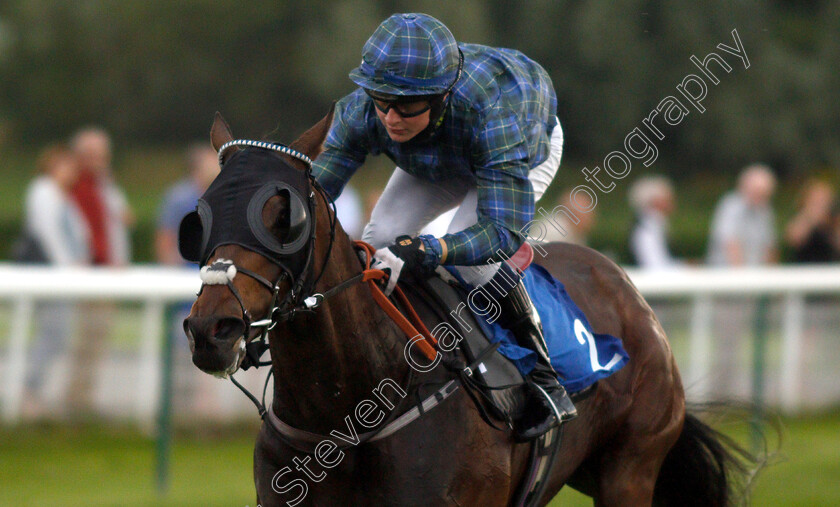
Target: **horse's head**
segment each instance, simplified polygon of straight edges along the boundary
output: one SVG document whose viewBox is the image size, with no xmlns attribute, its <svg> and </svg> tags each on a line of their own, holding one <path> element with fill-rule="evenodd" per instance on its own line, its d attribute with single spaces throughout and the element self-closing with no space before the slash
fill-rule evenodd
<svg viewBox="0 0 840 507">
<path fill-rule="evenodd" d="M 313 159 L 319 154 L 332 119 L 332 112 L 288 147 L 267 143 L 234 140 L 229 128 L 218 112 L 211 131 L 211 144 L 219 152 L 222 171 L 200 200 L 196 211 L 186 216 L 181 225 L 179 244 L 183 257 L 201 265 L 202 288 L 184 325 L 195 365 L 207 373 L 224 377 L 236 372 L 245 356 L 246 344 L 268 329 L 284 309 L 296 305 L 311 279 L 314 255 L 315 213 L 308 159 Z"/>
</svg>

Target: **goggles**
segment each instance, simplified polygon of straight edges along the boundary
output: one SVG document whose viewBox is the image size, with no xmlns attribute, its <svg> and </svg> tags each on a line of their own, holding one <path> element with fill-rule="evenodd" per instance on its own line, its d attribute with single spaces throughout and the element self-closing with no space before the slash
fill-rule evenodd
<svg viewBox="0 0 840 507">
<path fill-rule="evenodd" d="M 367 90 L 364 91 L 373 99 L 374 107 L 386 116 L 392 108 L 401 118 L 410 118 L 419 116 L 428 111 L 432 108 L 432 101 L 430 97 L 426 97 L 422 99 L 418 100 L 407 101 L 402 98 L 399 100 L 389 100 L 377 94 L 372 93 Z"/>
</svg>

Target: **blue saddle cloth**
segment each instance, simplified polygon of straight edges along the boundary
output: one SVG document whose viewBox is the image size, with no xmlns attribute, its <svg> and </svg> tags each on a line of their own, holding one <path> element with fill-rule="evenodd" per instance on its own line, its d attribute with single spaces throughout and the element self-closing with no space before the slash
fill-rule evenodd
<svg viewBox="0 0 840 507">
<path fill-rule="evenodd" d="M 569 392 L 577 392 L 621 369 L 629 359 L 620 339 L 611 335 L 594 333 L 585 315 L 572 300 L 561 283 L 539 265 L 532 264 L 524 271 L 524 284 L 540 316 L 552 364 L 560 377 L 560 381 Z M 503 342 L 499 349 L 500 353 L 512 361 L 523 376 L 532 370 L 536 362 L 536 353 L 518 345 L 512 333 L 497 323 L 489 323 L 485 317 L 473 312 L 491 342 Z"/>
</svg>

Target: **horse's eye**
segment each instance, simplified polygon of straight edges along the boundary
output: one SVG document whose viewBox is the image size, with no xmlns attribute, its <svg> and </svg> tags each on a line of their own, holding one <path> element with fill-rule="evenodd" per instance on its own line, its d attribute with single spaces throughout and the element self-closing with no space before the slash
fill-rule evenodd
<svg viewBox="0 0 840 507">
<path fill-rule="evenodd" d="M 281 191 L 279 195 L 270 198 L 264 206 L 262 214 L 263 223 L 270 233 L 283 243 L 287 237 L 290 225 L 289 203 L 288 192 Z"/>
<path fill-rule="evenodd" d="M 277 237 L 280 239 L 281 243 L 285 243 L 290 229 L 290 215 L 289 211 L 288 206 L 285 206 L 279 214 L 276 221 L 277 233 Z"/>
</svg>

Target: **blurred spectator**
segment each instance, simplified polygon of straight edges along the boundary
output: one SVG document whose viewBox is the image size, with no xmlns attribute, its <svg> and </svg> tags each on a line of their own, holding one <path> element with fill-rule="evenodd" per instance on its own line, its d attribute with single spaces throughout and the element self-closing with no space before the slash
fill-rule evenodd
<svg viewBox="0 0 840 507">
<path fill-rule="evenodd" d="M 820 180 L 811 180 L 805 185 L 800 199 L 798 212 L 786 227 L 785 236 L 786 241 L 793 248 L 793 261 L 800 263 L 824 263 L 836 261 L 840 258 L 839 244 L 837 225 L 839 219 L 836 207 L 835 193 L 829 184 Z"/>
<path fill-rule="evenodd" d="M 362 201 L 357 191 L 352 185 L 348 184 L 335 202 L 338 219 L 346 233 L 353 239 L 360 239 L 363 228 L 366 222 L 364 217 L 365 211 Z"/>
<path fill-rule="evenodd" d="M 629 200 L 636 217 L 636 221 L 631 231 L 629 248 L 635 262 L 640 267 L 646 269 L 660 269 L 674 267 L 682 264 L 671 255 L 668 243 L 669 216 L 673 213 L 675 200 L 672 184 L 668 178 L 661 176 L 647 176 L 636 181 L 630 189 Z"/>
<path fill-rule="evenodd" d="M 130 246 L 128 228 L 133 224 L 134 218 L 128 206 L 123 192 L 116 186 L 111 173 L 111 161 L 112 157 L 110 136 L 104 131 L 96 128 L 88 128 L 77 132 L 71 142 L 71 147 L 79 162 L 80 170 L 79 178 L 73 189 L 73 195 L 85 218 L 91 231 L 90 244 L 93 265 L 103 265 L 120 266 L 128 264 L 130 260 Z"/>
<path fill-rule="evenodd" d="M 70 151 L 61 146 L 52 146 L 43 151 L 38 161 L 39 175 L 30 185 L 26 193 L 24 217 L 24 227 L 26 235 L 41 257 L 40 262 L 57 266 L 85 265 L 89 259 L 87 226 L 80 212 L 71 198 L 70 191 L 78 176 L 78 166 L 75 158 Z M 44 380 L 53 370 L 56 358 L 65 352 L 67 339 L 73 327 L 74 305 L 67 302 L 44 301 L 38 304 L 36 331 L 26 381 L 27 392 L 23 409 L 27 417 L 41 416 Z"/>
<path fill-rule="evenodd" d="M 38 161 L 39 176 L 30 184 L 26 194 L 24 224 L 25 235 L 29 237 L 44 263 L 63 266 L 87 264 L 89 260 L 88 238 L 89 234 L 86 222 L 69 194 L 79 175 L 77 162 L 72 153 L 62 146 L 53 146 L 46 149 L 41 155 Z"/>
<path fill-rule="evenodd" d="M 777 262 L 778 257 L 774 221 L 774 214 L 769 202 L 775 191 L 776 178 L 767 166 L 756 164 L 744 169 L 739 177 L 737 190 L 724 196 L 719 203 L 715 211 L 710 232 L 709 263 L 718 266 L 752 266 Z"/>
<path fill-rule="evenodd" d="M 155 239 L 155 251 L 157 262 L 168 265 L 181 265 L 187 263 L 181 258 L 178 248 L 178 231 L 182 217 L 195 210 L 199 199 L 219 173 L 220 169 L 217 154 L 207 143 L 195 143 L 187 149 L 185 159 L 188 176 L 176 183 L 167 191 L 160 208 Z"/>
<path fill-rule="evenodd" d="M 746 167 L 740 174 L 736 190 L 725 195 L 718 204 L 713 217 L 711 228 L 708 259 L 710 264 L 716 266 L 756 266 L 777 262 L 777 241 L 775 233 L 774 216 L 770 203 L 776 184 L 775 177 L 769 168 L 763 165 L 756 164 Z M 742 365 L 736 344 L 748 339 L 752 323 L 760 316 L 759 312 L 765 303 L 749 297 L 716 297 L 712 309 L 714 316 L 712 329 L 715 371 L 715 381 L 720 385 L 736 385 L 744 381 L 745 371 Z"/>
<path fill-rule="evenodd" d="M 71 147 L 79 163 L 79 178 L 73 188 L 73 196 L 83 215 L 90 231 L 89 241 L 92 264 L 96 266 L 126 266 L 130 260 L 130 246 L 128 229 L 134 220 L 124 195 L 112 179 L 111 168 L 112 154 L 110 136 L 99 128 L 86 128 L 76 132 L 71 141 Z M 112 301 L 86 301 L 79 310 L 82 315 L 78 337 L 72 354 L 67 402 L 72 416 L 79 417 L 92 408 L 95 376 L 98 372 L 100 360 L 105 351 L 106 340 L 110 337 L 117 308 Z"/>
<path fill-rule="evenodd" d="M 591 202 L 587 193 L 576 193 L 577 207 L 571 203 L 572 189 L 564 189 L 561 193 L 562 197 L 559 202 L 559 206 L 550 211 L 539 206 L 535 218 L 544 224 L 546 232 L 543 242 L 564 242 L 586 246 L 589 241 L 589 235 L 597 220 L 597 209 L 584 213 L 577 209 L 583 206 L 585 210 L 591 208 Z M 568 210 L 577 221 L 577 223 L 566 214 L 563 209 Z M 541 213 L 540 209 L 544 210 L 545 214 Z M 545 216 L 549 215 L 550 219 Z"/>
</svg>

